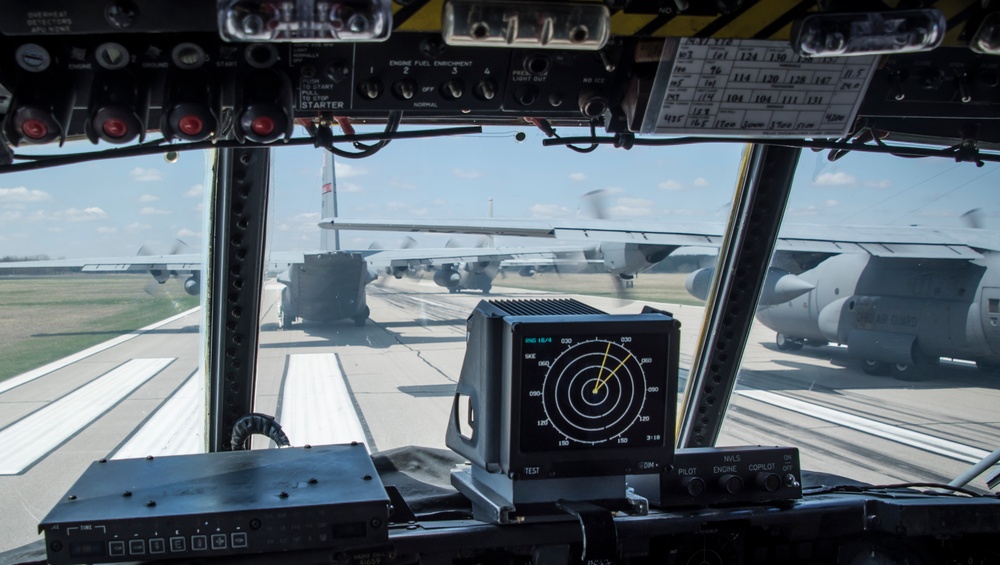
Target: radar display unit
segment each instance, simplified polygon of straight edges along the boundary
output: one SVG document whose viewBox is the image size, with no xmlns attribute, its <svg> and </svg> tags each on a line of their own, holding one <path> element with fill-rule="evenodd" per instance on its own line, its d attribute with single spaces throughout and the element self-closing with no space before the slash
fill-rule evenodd
<svg viewBox="0 0 1000 565">
<path fill-rule="evenodd" d="M 679 323 L 668 314 L 648 307 L 638 314 L 611 315 L 574 300 L 544 300 L 500 300 L 480 302 L 469 319 L 467 350 L 448 429 L 447 445 L 470 460 L 470 467 L 457 469 L 452 475 L 453 484 L 473 500 L 478 518 L 501 523 L 554 517 L 549 511 L 556 501 L 601 502 L 604 506 L 634 511 L 645 509 L 645 502 L 626 495 L 625 474 L 661 473 L 673 461 L 677 387 Z"/>
</svg>

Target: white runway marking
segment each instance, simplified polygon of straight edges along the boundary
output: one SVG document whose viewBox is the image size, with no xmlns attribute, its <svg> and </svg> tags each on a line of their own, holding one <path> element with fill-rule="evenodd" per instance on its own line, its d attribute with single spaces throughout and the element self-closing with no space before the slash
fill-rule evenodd
<svg viewBox="0 0 1000 565">
<path fill-rule="evenodd" d="M 283 389 L 279 422 L 293 446 L 334 444 L 349 443 L 354 440 L 367 444 L 364 432 L 344 381 L 344 377 L 339 368 L 335 354 L 289 354 L 288 366 Z"/>
<path fill-rule="evenodd" d="M 774 393 L 752 389 L 739 389 L 737 394 L 772 405 L 869 434 L 968 463 L 977 463 L 990 452 L 969 446 L 862 417 L 857 416 Z"/>
<path fill-rule="evenodd" d="M 8 379 L 0 383 L 0 393 L 2 393 L 95 354 L 130 340 L 144 333 L 161 327 L 184 317 L 197 311 L 201 307 L 196 307 L 189 310 L 153 324 L 91 347 L 87 349 Z"/>
<path fill-rule="evenodd" d="M 182 385 L 111 458 L 116 459 L 142 458 L 148 455 L 160 456 L 205 453 L 204 433 L 206 424 L 205 413 L 205 377 L 199 370 Z"/>
<path fill-rule="evenodd" d="M 174 358 L 131 359 L 130 360 L 84 386 L 9 426 L 0 431 L 0 475 L 17 474 L 73 436 L 172 362 Z"/>
</svg>

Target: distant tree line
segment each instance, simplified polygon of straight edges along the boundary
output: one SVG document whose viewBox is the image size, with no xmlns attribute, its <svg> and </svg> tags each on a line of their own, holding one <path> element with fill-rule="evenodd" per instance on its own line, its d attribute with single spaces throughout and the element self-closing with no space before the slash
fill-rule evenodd
<svg viewBox="0 0 1000 565">
<path fill-rule="evenodd" d="M 43 254 L 38 255 L 22 256 L 6 256 L 0 257 L 0 262 L 12 262 L 35 261 L 39 261 L 50 260 L 50 256 Z"/>
<path fill-rule="evenodd" d="M 80 272 L 81 268 L 67 267 L 46 267 L 44 268 L 27 268 L 5 269 L 0 272 L 0 276 L 29 276 L 52 275 L 59 275 Z M 36 255 L 17 256 L 9 255 L 0 257 L 0 263 L 15 262 L 40 261 L 45 261 L 50 260 L 50 256 L 43 254 Z"/>
</svg>

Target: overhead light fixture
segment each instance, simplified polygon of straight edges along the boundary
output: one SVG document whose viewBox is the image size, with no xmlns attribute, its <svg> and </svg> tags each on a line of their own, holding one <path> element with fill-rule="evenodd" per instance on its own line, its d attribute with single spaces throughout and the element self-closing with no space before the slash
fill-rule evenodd
<svg viewBox="0 0 1000 565">
<path fill-rule="evenodd" d="M 992 55 L 1000 55 L 1000 12 L 995 12 L 986 16 L 970 42 L 970 48 L 977 53 Z"/>
<path fill-rule="evenodd" d="M 446 43 L 450 45 L 596 50 L 605 46 L 610 34 L 610 12 L 603 3 L 573 3 L 561 2 L 535 3 L 500 0 L 447 0 L 444 7 L 442 22 L 442 34 Z"/>
<path fill-rule="evenodd" d="M 946 22 L 944 15 L 937 9 L 840 14 L 818 14 L 807 16 L 792 29 L 792 47 L 798 55 L 806 57 L 824 57 L 906 53 L 932 50 L 940 45 L 945 34 Z"/>
<path fill-rule="evenodd" d="M 392 11 L 388 0 L 342 0 L 338 1 L 302 0 L 269 1 L 265 0 L 218 0 L 217 11 L 220 35 L 225 41 L 245 42 L 360 42 L 381 41 L 388 38 L 392 27 Z"/>
</svg>

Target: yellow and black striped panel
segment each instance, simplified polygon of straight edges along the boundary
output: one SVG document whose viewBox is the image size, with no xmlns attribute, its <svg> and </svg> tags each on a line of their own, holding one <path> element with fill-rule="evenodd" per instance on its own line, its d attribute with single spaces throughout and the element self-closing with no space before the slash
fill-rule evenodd
<svg viewBox="0 0 1000 565">
<path fill-rule="evenodd" d="M 625 7 L 612 10 L 612 33 L 617 36 L 654 37 L 701 37 L 788 40 L 793 22 L 811 13 L 817 12 L 819 3 L 814 0 L 697 0 L 690 2 L 690 8 L 678 13 L 674 0 L 631 0 Z M 948 22 L 948 31 L 943 45 L 965 45 L 987 11 L 980 0 L 941 0 L 931 5 L 943 12 Z M 395 0 L 393 4 L 394 30 L 399 32 L 416 31 L 440 31 L 443 0 Z M 904 7 L 907 3 L 899 0 L 871 0 L 865 4 L 870 10 L 883 9 L 889 10 Z M 730 5 L 727 13 L 720 12 L 719 5 Z"/>
</svg>

